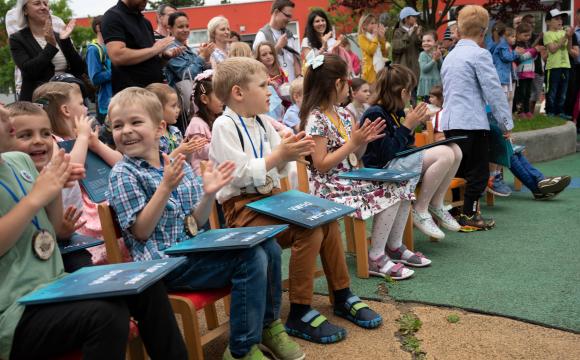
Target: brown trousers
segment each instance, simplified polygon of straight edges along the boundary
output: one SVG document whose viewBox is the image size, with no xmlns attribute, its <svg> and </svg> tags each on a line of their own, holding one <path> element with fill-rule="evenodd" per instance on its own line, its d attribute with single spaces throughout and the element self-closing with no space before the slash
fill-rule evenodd
<svg viewBox="0 0 580 360">
<path fill-rule="evenodd" d="M 291 248 L 291 254 L 289 268 L 289 295 L 291 303 L 310 305 L 312 301 L 314 275 L 316 268 L 316 258 L 319 253 L 329 286 L 329 291 L 343 289 L 349 287 L 350 281 L 338 222 L 334 221 L 314 229 L 307 229 L 294 225 L 290 225 L 289 229 L 276 236 L 278 242 L 282 248 Z M 248 194 L 231 198 L 222 205 L 227 225 L 231 227 L 265 226 L 285 223 L 285 222 L 266 215 L 260 214 L 244 206 L 251 202 L 255 201 L 270 195 Z"/>
</svg>

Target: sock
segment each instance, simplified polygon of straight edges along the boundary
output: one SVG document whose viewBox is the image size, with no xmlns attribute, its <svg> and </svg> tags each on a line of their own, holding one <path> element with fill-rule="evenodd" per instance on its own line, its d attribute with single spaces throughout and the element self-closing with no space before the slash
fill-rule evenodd
<svg viewBox="0 0 580 360">
<path fill-rule="evenodd" d="M 311 305 L 303 304 L 291 303 L 290 308 L 289 319 L 299 320 L 311 309 Z"/>
<path fill-rule="evenodd" d="M 337 290 L 334 291 L 335 305 L 345 303 L 348 298 L 353 295 L 348 287 L 343 289 Z"/>
</svg>

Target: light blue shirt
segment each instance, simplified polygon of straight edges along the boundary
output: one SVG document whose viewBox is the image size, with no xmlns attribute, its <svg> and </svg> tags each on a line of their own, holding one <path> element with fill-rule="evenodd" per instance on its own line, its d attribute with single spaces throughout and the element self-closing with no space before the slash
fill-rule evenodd
<svg viewBox="0 0 580 360">
<path fill-rule="evenodd" d="M 491 111 L 503 131 L 510 131 L 513 127 L 511 110 L 508 104 L 507 97 L 500 84 L 498 75 L 492 61 L 492 57 L 488 50 L 480 47 L 472 40 L 462 39 L 457 44 L 453 51 L 448 54 L 443 63 L 441 73 L 444 92 L 444 106 L 445 110 L 442 115 L 441 122 L 442 130 L 490 130 L 489 124 L 485 109 L 487 103 L 491 107 Z"/>
<path fill-rule="evenodd" d="M 287 110 L 285 114 L 283 119 L 283 123 L 287 126 L 291 128 L 294 128 L 295 126 L 300 124 L 299 112 L 300 110 L 299 106 L 295 104 L 292 104 Z"/>
</svg>

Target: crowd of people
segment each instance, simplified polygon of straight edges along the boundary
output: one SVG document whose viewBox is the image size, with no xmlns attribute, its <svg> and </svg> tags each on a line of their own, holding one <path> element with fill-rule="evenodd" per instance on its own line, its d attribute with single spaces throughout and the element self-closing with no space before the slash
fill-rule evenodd
<svg viewBox="0 0 580 360">
<path fill-rule="evenodd" d="M 63 24 L 51 16 L 48 0 L 19 0 L 9 16 L 10 50 L 22 77 L 18 102 L 0 108 L 0 233 L 4 234 L 0 243 L 0 359 L 45 358 L 82 348 L 84 358 L 124 358 L 130 316 L 136 320 L 150 358 L 186 359 L 188 355 L 165 292 L 231 287 L 230 340 L 223 359 L 264 359 L 263 351 L 279 359 L 304 359 L 304 353 L 291 336 L 326 345 L 343 340 L 347 332 L 312 307 L 316 258 L 320 255 L 333 300 L 333 314 L 368 330 L 380 326 L 383 318 L 352 292 L 338 222 L 307 229 L 291 224 L 288 230 L 250 249 L 195 253 L 162 281 L 137 296 L 22 307 L 16 300 L 35 289 L 82 267 L 107 263 L 104 246 L 62 256 L 58 252 L 42 253 L 36 242 L 68 239 L 75 232 L 97 238 L 103 237 L 96 205 L 78 183 L 85 175 L 84 165 L 89 149 L 112 167 L 108 183 L 108 202 L 115 212 L 124 238 L 119 240 L 126 262 L 166 258 L 164 250 L 205 228 L 212 206 L 217 200 L 226 227 L 264 226 L 283 222 L 244 207 L 249 203 L 279 193 L 282 178 L 296 176 L 296 161 L 308 161 L 311 194 L 356 208 L 353 217 L 372 220 L 369 273 L 402 281 L 415 275 L 413 268 L 428 267 L 432 262 L 426 255 L 407 249 L 401 240 L 409 215 L 416 227 L 432 238 L 443 239 L 446 232 L 490 230 L 496 222 L 480 214 L 479 199 L 486 190 L 506 196 L 501 167 L 506 166 L 541 200 L 551 199 L 570 185 L 570 176 L 545 177 L 518 151 L 512 151 L 510 139 L 514 116 L 528 120 L 537 109 L 546 83 L 546 113 L 577 121 L 580 104 L 578 93 L 580 10 L 575 28 L 562 28 L 563 13 L 554 8 L 545 15 L 549 31 L 536 35 L 533 15 L 516 17 L 513 28 L 491 20 L 483 6 L 464 6 L 439 42 L 437 32 L 423 30 L 416 9 L 403 7 L 390 44 L 385 26 L 372 13 L 360 17 L 357 40 L 362 60 L 351 50 L 351 39 L 335 34 L 327 14 L 319 9 L 310 11 L 301 43 L 287 28 L 296 6 L 291 0 L 273 0 L 269 22 L 259 30 L 251 47 L 230 29 L 228 18 L 216 16 L 207 23 L 208 41 L 194 50 L 188 46 L 190 26 L 187 14 L 165 3 L 157 8 L 157 29 L 141 14 L 148 1 L 122 0 L 91 23 L 96 39 L 88 46 L 86 56 L 80 56 L 69 37 L 76 23 Z M 348 180 L 339 175 L 362 166 L 414 172 L 421 175 L 400 183 Z M 432 121 L 436 140 L 459 136 L 464 139 L 439 145 L 400 158 L 396 154 L 413 146 L 414 134 Z M 281 286 L 281 248 L 290 248 L 289 283 L 290 310 L 285 323 L 280 320 Z M 467 183 L 463 207 L 453 216 L 443 202 L 453 177 L 464 177 Z M 87 100 L 96 88 L 96 121 L 88 116 Z M 74 139 L 73 149 L 66 155 L 57 143 Z M 507 149 L 499 157 L 492 147 L 498 143 Z M 507 156 L 507 163 L 495 160 Z"/>
</svg>

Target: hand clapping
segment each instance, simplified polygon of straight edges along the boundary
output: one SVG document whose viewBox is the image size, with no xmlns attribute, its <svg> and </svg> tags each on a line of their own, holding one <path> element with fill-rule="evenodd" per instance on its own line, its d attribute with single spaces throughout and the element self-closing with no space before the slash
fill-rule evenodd
<svg viewBox="0 0 580 360">
<path fill-rule="evenodd" d="M 385 135 L 383 132 L 386 126 L 386 121 L 378 117 L 375 121 L 371 121 L 367 117 L 361 127 L 357 121 L 353 125 L 350 139 L 356 148 L 367 144 L 377 139 L 384 137 Z"/>
<path fill-rule="evenodd" d="M 204 193 L 211 195 L 215 194 L 219 190 L 232 181 L 233 177 L 233 173 L 236 167 L 235 163 L 232 161 L 225 161 L 215 168 L 211 161 L 208 161 L 204 173 L 202 174 L 203 184 Z"/>
</svg>

